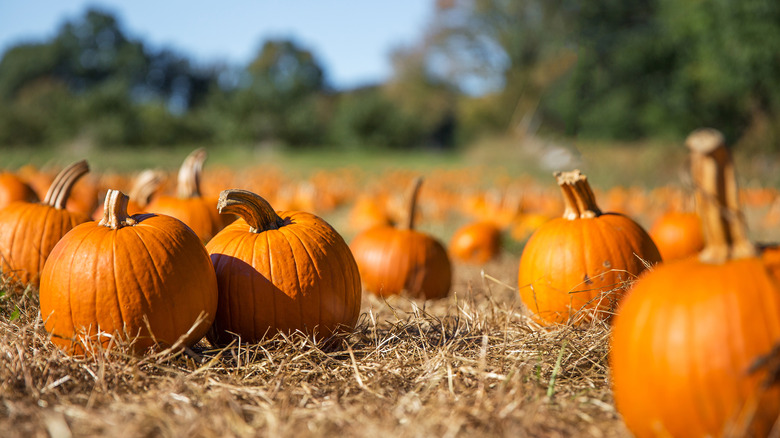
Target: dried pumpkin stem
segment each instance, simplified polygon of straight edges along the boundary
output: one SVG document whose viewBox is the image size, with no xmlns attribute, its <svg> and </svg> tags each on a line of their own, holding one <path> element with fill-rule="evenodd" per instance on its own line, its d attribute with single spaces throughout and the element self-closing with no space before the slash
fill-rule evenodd
<svg viewBox="0 0 780 438">
<path fill-rule="evenodd" d="M 219 213 L 223 214 L 230 213 L 235 214 L 243 218 L 250 226 L 250 232 L 255 233 L 278 229 L 284 226 L 284 221 L 264 198 L 250 191 L 237 189 L 223 190 L 220 194 L 217 206 Z"/>
<path fill-rule="evenodd" d="M 570 220 L 589 218 L 593 218 L 603 214 L 598 206 L 593 192 L 587 180 L 587 177 L 577 169 L 569 172 L 555 172 L 554 175 L 561 190 L 564 198 L 565 208 L 563 218 Z"/>
<path fill-rule="evenodd" d="M 138 206 L 145 207 L 149 202 L 151 198 L 161 185 L 163 180 L 162 172 L 157 170 L 147 169 L 142 172 L 137 176 L 131 189 L 128 195 Z"/>
<path fill-rule="evenodd" d="M 104 210 L 103 217 L 97 225 L 108 227 L 115 230 L 127 226 L 131 226 L 137 223 L 133 217 L 128 215 L 127 209 L 129 197 L 118 190 L 109 189 L 106 195 L 104 206 Z"/>
<path fill-rule="evenodd" d="M 736 174 L 731 155 L 726 147 L 722 134 L 715 129 L 699 129 L 690 134 L 686 141 L 686 146 L 691 150 L 691 174 L 696 190 L 695 194 L 698 213 L 702 222 L 705 243 L 705 247 L 699 255 L 700 260 L 707 263 L 722 263 L 728 260 L 755 256 L 758 252 L 748 237 L 746 221 L 739 205 Z"/>
<path fill-rule="evenodd" d="M 86 160 L 82 160 L 68 166 L 58 173 L 47 192 L 45 197 L 43 203 L 57 209 L 65 209 L 66 204 L 75 183 L 84 175 L 89 172 L 89 167 Z"/>
<path fill-rule="evenodd" d="M 408 204 L 407 211 L 408 216 L 403 228 L 401 229 L 413 230 L 415 225 L 415 221 L 419 192 L 423 181 L 423 177 L 417 177 L 413 182 L 411 187 L 407 196 L 407 200 Z"/>
<path fill-rule="evenodd" d="M 206 148 L 198 148 L 189 154 L 183 162 L 178 174 L 177 185 L 177 196 L 182 199 L 194 198 L 201 197 L 200 184 L 200 180 L 203 166 L 207 156 Z"/>
</svg>

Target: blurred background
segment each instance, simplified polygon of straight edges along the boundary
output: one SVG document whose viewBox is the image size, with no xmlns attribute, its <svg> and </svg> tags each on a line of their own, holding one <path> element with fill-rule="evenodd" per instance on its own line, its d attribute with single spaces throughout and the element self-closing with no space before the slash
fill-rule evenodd
<svg viewBox="0 0 780 438">
<path fill-rule="evenodd" d="M 529 171 L 584 164 L 594 166 L 607 178 L 631 161 L 643 161 L 643 170 L 632 169 L 630 177 L 672 177 L 657 165 L 678 148 L 692 129 L 707 125 L 722 130 L 731 144 L 745 154 L 774 154 L 780 150 L 780 3 L 772 0 L 661 0 L 584 2 L 577 0 L 399 0 L 390 2 L 290 0 L 283 2 L 237 1 L 218 6 L 201 2 L 49 1 L 5 2 L 0 8 L 0 140 L 8 167 L 48 159 L 54 154 L 92 154 L 109 161 L 105 151 L 133 151 L 110 165 L 142 167 L 170 152 L 202 146 L 212 147 L 217 158 L 236 166 L 272 154 L 312 154 L 319 165 L 370 156 L 393 156 L 401 162 L 412 157 L 444 163 L 460 160 L 489 164 L 526 163 Z M 764 158 L 754 165 L 768 166 Z"/>
</svg>

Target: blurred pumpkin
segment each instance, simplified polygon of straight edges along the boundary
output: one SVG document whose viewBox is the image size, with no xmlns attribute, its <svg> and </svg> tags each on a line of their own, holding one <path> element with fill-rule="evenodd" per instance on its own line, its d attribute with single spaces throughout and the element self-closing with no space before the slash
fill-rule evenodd
<svg viewBox="0 0 780 438">
<path fill-rule="evenodd" d="M 491 221 L 479 221 L 466 224 L 457 229 L 454 233 L 448 245 L 450 254 L 457 260 L 467 263 L 480 265 L 486 263 L 499 255 L 501 250 L 501 231 L 497 225 Z"/>
<path fill-rule="evenodd" d="M 261 197 L 246 190 L 226 190 L 219 195 L 218 210 L 222 213 L 236 214 L 241 217 L 213 237 L 207 245 L 218 281 L 219 301 L 215 323 L 209 338 L 216 344 L 229 343 L 235 333 L 245 342 L 258 342 L 266 335 L 272 335 L 279 331 L 288 333 L 298 331 L 319 337 L 327 337 L 341 329 L 353 329 L 359 315 L 361 298 L 361 289 L 358 268 L 346 242 L 328 223 L 313 214 L 297 211 L 276 211 Z"/>
<path fill-rule="evenodd" d="M 158 191 L 164 180 L 164 176 L 161 171 L 150 169 L 146 169 L 140 173 L 134 178 L 132 186 L 128 194 L 129 199 L 127 209 L 129 214 L 135 214 L 143 212 L 153 197 Z M 95 210 L 92 216 L 94 220 L 101 220 L 104 215 L 104 204 Z"/>
<path fill-rule="evenodd" d="M 612 331 L 610 360 L 616 405 L 629 429 L 638 437 L 768 436 L 780 417 L 780 385 L 767 366 L 767 359 L 780 349 L 780 273 L 777 269 L 777 248 L 765 258 L 748 239 L 745 220 L 738 203 L 736 178 L 732 160 L 720 133 L 712 129 L 695 130 L 685 141 L 691 152 L 692 175 L 696 186 L 697 209 L 703 225 L 705 246 L 698 255 L 663 264 L 639 278 L 620 307 Z"/>
<path fill-rule="evenodd" d="M 645 270 L 648 266 L 661 261 L 660 254 L 650 237 L 641 226 L 628 217 L 617 213 L 603 213 L 598 207 L 595 197 L 586 177 L 578 169 L 570 172 L 556 172 L 554 175 L 565 199 L 565 210 L 563 216 L 546 222 L 535 231 L 524 247 L 519 264 L 519 289 L 522 300 L 537 321 L 542 324 L 559 323 L 577 324 L 598 319 L 608 319 L 623 294 L 624 284 Z"/>
<path fill-rule="evenodd" d="M 657 218 L 648 232 L 657 246 L 664 262 L 687 257 L 698 253 L 704 246 L 704 239 L 700 219 L 696 213 L 690 212 L 669 211 Z"/>
<path fill-rule="evenodd" d="M 98 348 L 110 348 L 120 342 L 127 342 L 135 353 L 142 353 L 154 346 L 183 348 L 198 342 L 210 327 L 216 313 L 217 301 L 216 277 L 207 252 L 198 237 L 180 221 L 168 216 L 147 214 L 130 216 L 126 213 L 128 197 L 117 190 L 109 190 L 106 199 L 103 218 L 100 222 L 90 221 L 74 228 L 54 247 L 41 275 L 40 294 L 41 315 L 54 343 L 68 353 L 80 355 Z"/>
<path fill-rule="evenodd" d="M 417 178 L 412 185 L 408 199 L 407 219 L 404 227 L 378 226 L 365 230 L 354 238 L 350 246 L 354 254 L 364 286 L 368 291 L 384 296 L 399 294 L 404 290 L 414 298 L 435 299 L 446 297 L 450 290 L 452 278 L 452 268 L 446 249 L 437 239 L 432 236 L 414 229 L 414 221 L 422 178 Z"/>
<path fill-rule="evenodd" d="M 34 189 L 21 178 L 12 172 L 4 171 L 0 173 L 0 209 L 4 208 L 13 202 L 19 201 L 30 202 L 37 202 L 39 198 Z"/>
</svg>

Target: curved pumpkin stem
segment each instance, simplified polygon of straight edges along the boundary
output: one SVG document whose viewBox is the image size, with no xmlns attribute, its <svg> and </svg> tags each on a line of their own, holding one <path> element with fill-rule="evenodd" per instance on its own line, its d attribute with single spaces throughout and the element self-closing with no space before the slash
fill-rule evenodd
<svg viewBox="0 0 780 438">
<path fill-rule="evenodd" d="M 570 220 L 590 218 L 596 217 L 602 214 L 598 206 L 593 192 L 587 180 L 586 175 L 582 174 L 579 169 L 567 172 L 555 172 L 553 175 L 562 191 L 564 198 L 565 207 L 563 218 Z"/>
<path fill-rule="evenodd" d="M 264 198 L 250 191 L 237 189 L 229 189 L 221 192 L 219 198 L 217 206 L 218 211 L 222 214 L 229 213 L 235 214 L 243 218 L 250 226 L 250 232 L 255 233 L 278 229 L 284 225 L 284 221 Z"/>
<path fill-rule="evenodd" d="M 149 202 L 154 193 L 155 193 L 162 183 L 164 177 L 161 171 L 151 169 L 147 169 L 140 173 L 136 178 L 132 187 L 129 192 L 128 197 L 134 201 L 139 207 L 145 207 Z"/>
<path fill-rule="evenodd" d="M 736 174 L 731 155 L 725 145 L 724 137 L 719 131 L 712 129 L 699 129 L 690 134 L 686 140 L 686 146 L 691 150 L 691 174 L 696 191 L 695 194 L 698 213 L 701 219 L 705 243 L 705 247 L 699 255 L 700 261 L 708 263 L 723 263 L 729 260 L 756 256 L 757 250 L 748 237 L 746 221 L 739 205 Z"/>
<path fill-rule="evenodd" d="M 44 204 L 58 209 L 65 209 L 67 201 L 74 186 L 78 179 L 90 171 L 86 160 L 82 160 L 69 165 L 57 174 L 48 191 L 43 201 Z"/>
<path fill-rule="evenodd" d="M 201 197 L 200 184 L 200 180 L 203 166 L 207 156 L 206 148 L 198 148 L 189 154 L 183 162 L 178 174 L 177 185 L 177 196 L 182 199 L 194 198 Z"/>
<path fill-rule="evenodd" d="M 418 197 L 421 185 L 422 185 L 423 179 L 422 177 L 417 177 L 413 182 L 408 194 L 407 200 L 408 204 L 407 211 L 408 216 L 403 228 L 401 229 L 413 230 L 415 225 L 415 221 Z"/>
<path fill-rule="evenodd" d="M 127 226 L 135 225 L 137 221 L 128 215 L 127 208 L 129 197 L 118 190 L 109 189 L 106 195 L 104 206 L 104 216 L 97 225 L 108 227 L 115 230 Z"/>
</svg>

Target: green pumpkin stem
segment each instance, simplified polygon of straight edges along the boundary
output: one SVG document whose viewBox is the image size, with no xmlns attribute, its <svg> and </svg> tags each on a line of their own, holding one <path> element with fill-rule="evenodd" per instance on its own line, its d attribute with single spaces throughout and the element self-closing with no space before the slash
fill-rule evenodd
<svg viewBox="0 0 780 438">
<path fill-rule="evenodd" d="M 133 200 L 139 207 L 145 207 L 149 203 L 151 198 L 161 185 L 163 180 L 163 173 L 157 170 L 146 169 L 137 176 L 128 194 L 129 198 Z"/>
<path fill-rule="evenodd" d="M 407 220 L 404 225 L 401 229 L 414 230 L 417 205 L 418 198 L 420 189 L 423 181 L 423 177 L 417 177 L 413 182 L 409 190 L 407 197 L 408 206 L 407 207 Z"/>
<path fill-rule="evenodd" d="M 586 175 L 582 174 L 579 169 L 567 172 L 555 172 L 553 175 L 562 191 L 564 199 L 565 207 L 563 218 L 570 220 L 590 218 L 596 217 L 602 214 L 598 206 L 593 192 L 587 180 Z"/>
<path fill-rule="evenodd" d="M 243 218 L 250 226 L 250 232 L 255 233 L 278 229 L 284 225 L 284 221 L 264 198 L 250 191 L 237 189 L 231 189 L 220 192 L 217 208 L 220 214 L 235 214 Z"/>
<path fill-rule="evenodd" d="M 746 221 L 739 205 L 738 188 L 735 169 L 731 155 L 725 145 L 724 137 L 719 131 L 712 129 L 699 129 L 690 134 L 686 140 L 686 145 L 691 151 L 691 175 L 694 183 L 697 208 L 702 224 L 705 246 L 698 256 L 701 261 L 707 263 L 723 263 L 729 260 L 757 256 L 756 246 L 749 240 Z"/>
<path fill-rule="evenodd" d="M 67 201 L 74 186 L 78 179 L 90 171 L 86 160 L 82 160 L 69 165 L 57 174 L 48 191 L 43 201 L 44 204 L 58 209 L 65 209 Z"/>
<path fill-rule="evenodd" d="M 127 226 L 135 225 L 136 221 L 133 217 L 128 215 L 127 209 L 129 197 L 118 190 L 109 189 L 106 195 L 104 206 L 104 210 L 103 217 L 97 225 L 108 227 L 115 230 Z"/>
<path fill-rule="evenodd" d="M 181 199 L 197 198 L 201 197 L 200 182 L 203 165 L 207 157 L 207 153 L 205 148 L 198 148 L 192 152 L 186 157 L 181 166 L 178 174 L 177 185 L 177 197 Z"/>
</svg>

